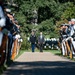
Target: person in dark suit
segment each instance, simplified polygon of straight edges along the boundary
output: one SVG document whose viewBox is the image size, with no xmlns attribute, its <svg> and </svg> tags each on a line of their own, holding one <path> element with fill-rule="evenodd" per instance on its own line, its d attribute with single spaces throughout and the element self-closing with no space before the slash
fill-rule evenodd
<svg viewBox="0 0 75 75">
<path fill-rule="evenodd" d="M 43 47 L 44 41 L 45 43 L 44 37 L 42 33 L 43 32 L 40 32 L 40 36 L 38 36 L 38 41 L 40 52 L 43 52 Z"/>
<path fill-rule="evenodd" d="M 31 45 L 32 51 L 33 53 L 35 49 L 36 37 L 33 31 L 32 32 L 30 38 Z"/>
</svg>

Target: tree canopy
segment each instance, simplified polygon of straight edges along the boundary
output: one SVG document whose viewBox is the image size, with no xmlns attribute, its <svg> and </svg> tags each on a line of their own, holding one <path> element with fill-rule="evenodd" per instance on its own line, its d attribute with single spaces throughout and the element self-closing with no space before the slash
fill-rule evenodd
<svg viewBox="0 0 75 75">
<path fill-rule="evenodd" d="M 19 7 L 14 10 L 16 11 L 12 11 L 15 13 L 15 16 L 18 20 L 22 27 L 21 26 L 21 31 L 26 34 L 27 34 L 28 32 L 29 34 L 32 29 L 33 28 L 37 28 L 38 31 L 40 31 L 40 30 L 44 32 L 45 33 L 51 34 L 49 35 L 55 37 L 57 37 L 53 35 L 57 35 L 58 37 L 58 29 L 59 25 L 63 22 L 61 21 L 67 20 L 66 23 L 69 19 L 74 18 L 75 18 L 75 0 L 10 0 L 14 3 Z M 37 11 L 38 25 L 39 26 L 31 25 L 31 22 L 30 22 L 32 19 L 34 15 L 33 16 L 33 11 L 35 10 Z M 8 0 L 6 1 L 11 1 L 9 0 Z"/>
</svg>

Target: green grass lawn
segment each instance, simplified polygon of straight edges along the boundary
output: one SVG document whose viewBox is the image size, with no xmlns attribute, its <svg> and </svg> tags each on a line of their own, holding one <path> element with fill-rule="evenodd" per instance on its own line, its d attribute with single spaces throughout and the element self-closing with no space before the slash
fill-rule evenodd
<svg viewBox="0 0 75 75">
<path fill-rule="evenodd" d="M 61 51 L 59 50 L 44 50 L 44 52 L 50 52 L 56 55 L 61 55 Z"/>
<path fill-rule="evenodd" d="M 23 51 L 28 52 L 32 52 L 32 50 L 30 49 L 27 50 L 27 49 Z M 35 52 L 39 52 L 39 48 L 38 50 L 36 47 Z"/>
<path fill-rule="evenodd" d="M 56 55 L 61 55 L 61 51 L 59 50 L 51 50 L 47 49 L 49 50 L 43 50 L 43 52 L 50 52 Z M 32 50 L 30 49 L 26 50 L 23 51 L 27 52 L 32 52 Z M 39 49 L 38 50 L 36 47 L 35 52 L 40 52 Z"/>
<path fill-rule="evenodd" d="M 18 55 L 17 55 L 15 59 L 16 59 L 27 50 L 20 50 Z"/>
</svg>

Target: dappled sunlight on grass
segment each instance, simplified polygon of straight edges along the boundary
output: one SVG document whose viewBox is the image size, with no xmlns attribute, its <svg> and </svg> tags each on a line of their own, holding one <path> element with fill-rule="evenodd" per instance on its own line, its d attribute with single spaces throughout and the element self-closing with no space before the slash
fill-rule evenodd
<svg viewBox="0 0 75 75">
<path fill-rule="evenodd" d="M 50 52 L 56 55 L 61 55 L 61 51 L 59 50 L 51 50 L 47 49 L 49 50 L 43 50 L 43 52 Z M 32 50 L 30 49 L 26 50 L 23 51 L 27 52 L 32 52 Z M 37 48 L 36 47 L 35 52 L 39 52 L 41 51 Z"/>
<path fill-rule="evenodd" d="M 44 50 L 44 52 L 50 52 L 56 55 L 61 55 L 61 51 L 59 50 Z"/>
<path fill-rule="evenodd" d="M 26 48 L 25 52 L 32 52 L 32 50 L 30 49 L 27 50 Z M 38 48 L 35 48 L 35 52 L 40 52 Z"/>
</svg>

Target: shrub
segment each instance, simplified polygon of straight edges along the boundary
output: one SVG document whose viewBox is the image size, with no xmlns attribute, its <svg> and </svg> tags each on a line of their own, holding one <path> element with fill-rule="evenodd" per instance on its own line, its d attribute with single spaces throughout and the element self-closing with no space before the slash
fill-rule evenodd
<svg viewBox="0 0 75 75">
<path fill-rule="evenodd" d="M 23 41 L 21 47 L 22 50 L 28 50 L 30 47 L 30 43 L 27 38 L 26 35 L 24 38 L 23 36 Z"/>
</svg>

